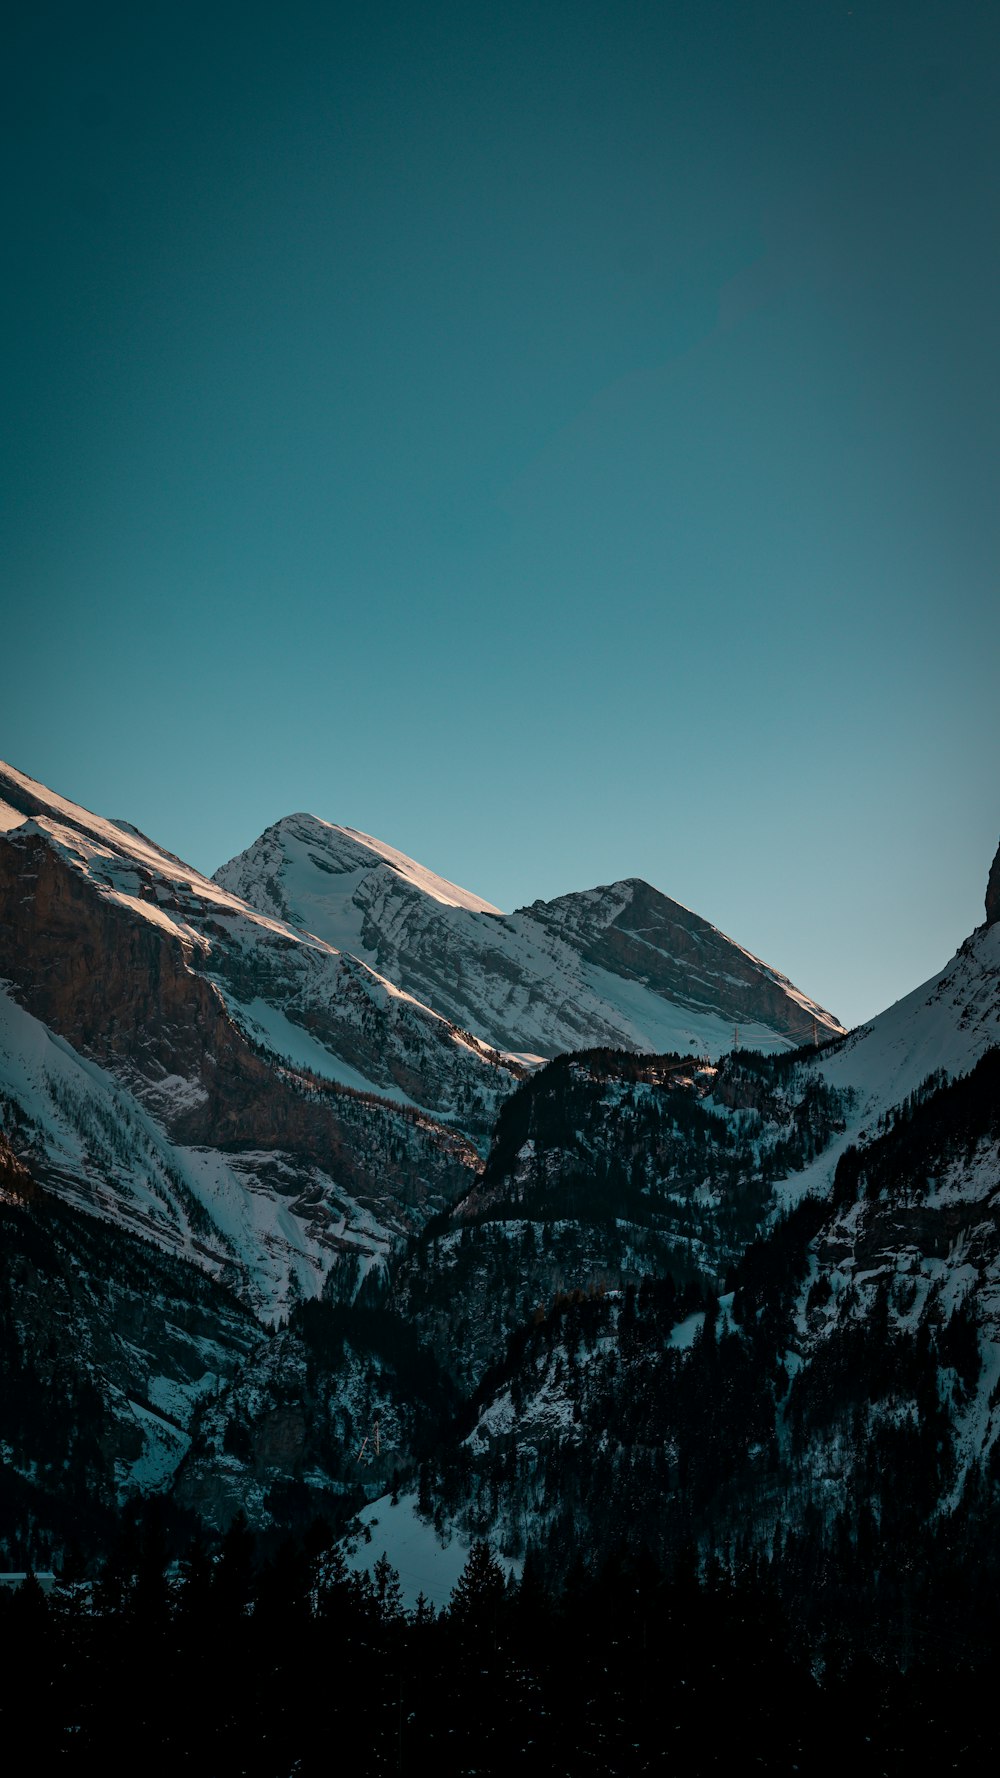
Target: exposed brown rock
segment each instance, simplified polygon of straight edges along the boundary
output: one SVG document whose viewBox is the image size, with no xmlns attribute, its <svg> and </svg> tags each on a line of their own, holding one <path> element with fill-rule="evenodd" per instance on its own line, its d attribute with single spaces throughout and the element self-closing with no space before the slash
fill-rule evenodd
<svg viewBox="0 0 1000 1778">
<path fill-rule="evenodd" d="M 99 893 L 90 879 L 65 862 L 43 834 L 31 830 L 11 836 L 0 849 L 0 972 L 29 1011 L 78 1049 L 114 1072 L 142 1099 L 146 1095 L 173 1140 L 188 1144 L 291 1150 L 334 1174 L 345 1188 L 371 1201 L 400 1207 L 448 1202 L 466 1187 L 479 1159 L 465 1139 L 399 1108 L 362 1097 L 275 1064 L 257 1053 L 230 1018 L 218 987 L 194 970 L 189 946 Z M 178 1076 L 200 1088 L 202 1100 L 162 1107 L 155 1092 L 166 1076 Z"/>
</svg>

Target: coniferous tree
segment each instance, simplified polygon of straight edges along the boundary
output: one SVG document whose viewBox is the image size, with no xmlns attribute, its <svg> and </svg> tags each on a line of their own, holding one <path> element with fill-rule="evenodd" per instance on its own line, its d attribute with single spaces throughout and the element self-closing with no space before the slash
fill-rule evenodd
<svg viewBox="0 0 1000 1778">
<path fill-rule="evenodd" d="M 506 1583 L 503 1570 L 485 1538 L 473 1543 L 466 1564 L 449 1600 L 448 1612 L 451 1623 L 462 1631 L 478 1635 L 487 1634 L 495 1640 L 499 1615 L 506 1596 Z"/>
</svg>

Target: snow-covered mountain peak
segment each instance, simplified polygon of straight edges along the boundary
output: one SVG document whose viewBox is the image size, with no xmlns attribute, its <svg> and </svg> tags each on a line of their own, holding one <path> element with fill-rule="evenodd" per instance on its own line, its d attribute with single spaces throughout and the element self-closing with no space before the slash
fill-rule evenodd
<svg viewBox="0 0 1000 1778">
<path fill-rule="evenodd" d="M 356 958 L 488 1044 L 518 1056 L 545 1056 L 596 1044 L 655 1051 L 678 1048 L 718 1055 L 731 1041 L 735 1023 L 747 1043 L 771 1050 L 842 1030 L 835 1018 L 699 916 L 635 877 L 533 903 L 509 915 L 359 830 L 336 826 L 300 813 L 273 824 L 248 850 L 218 870 L 214 881 L 257 908 Z"/>
<path fill-rule="evenodd" d="M 358 830 L 332 824 L 308 813 L 295 813 L 274 823 L 245 851 L 216 871 L 213 882 L 256 908 L 309 933 L 338 950 L 362 957 L 371 965 L 376 950 L 364 927 L 373 910 L 389 903 L 497 919 L 499 912 L 492 904 L 432 872 L 402 852 Z M 390 970 L 384 973 L 405 986 Z"/>
<path fill-rule="evenodd" d="M 312 814 L 299 813 L 279 821 L 269 832 L 280 834 L 287 846 L 310 845 L 317 849 L 325 866 L 335 871 L 350 872 L 386 866 L 401 880 L 445 906 L 460 907 L 472 912 L 497 915 L 502 911 L 483 898 L 430 870 L 398 849 L 358 829 L 330 823 Z"/>
<path fill-rule="evenodd" d="M 471 912 L 498 915 L 502 911 L 483 898 L 428 870 L 397 849 L 358 830 L 340 827 L 339 832 L 376 855 L 404 881 L 446 906 L 459 907 Z"/>
</svg>

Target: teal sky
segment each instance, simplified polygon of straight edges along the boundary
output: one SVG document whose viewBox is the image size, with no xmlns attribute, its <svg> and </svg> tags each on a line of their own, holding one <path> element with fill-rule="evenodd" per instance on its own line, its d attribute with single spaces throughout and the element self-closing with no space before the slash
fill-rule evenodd
<svg viewBox="0 0 1000 1778">
<path fill-rule="evenodd" d="M 502 906 L 638 874 L 705 915 L 851 1022 L 870 1015 L 939 968 L 975 923 L 1000 829 L 1000 329 L 1000 12 L 991 4 L 807 0 L 496 4 L 62 5 L 40 3 L 11 26 L 1 112 L 6 154 L 0 465 L 0 755 L 93 808 L 129 820 L 208 871 L 298 808 L 375 833 Z"/>
</svg>

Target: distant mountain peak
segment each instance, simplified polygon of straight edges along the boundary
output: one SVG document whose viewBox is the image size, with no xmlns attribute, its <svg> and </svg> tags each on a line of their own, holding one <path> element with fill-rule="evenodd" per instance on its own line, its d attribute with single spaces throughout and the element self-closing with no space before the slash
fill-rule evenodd
<svg viewBox="0 0 1000 1778">
<path fill-rule="evenodd" d="M 392 870 L 398 877 L 445 906 L 461 907 L 476 913 L 500 914 L 501 910 L 480 896 L 431 871 L 397 848 L 361 830 L 328 822 L 310 813 L 300 812 L 278 821 L 268 832 L 289 835 L 306 843 L 311 839 L 323 846 L 328 864 L 340 857 L 345 870 L 375 868 L 381 864 Z"/>
<path fill-rule="evenodd" d="M 516 1056 L 547 1056 L 596 1044 L 651 1051 L 680 1048 L 718 1055 L 731 1044 L 736 1024 L 746 1045 L 778 1048 L 841 1032 L 839 1022 L 766 964 L 696 914 L 637 876 L 539 901 L 508 914 L 365 832 L 299 813 L 273 824 L 251 847 L 215 872 L 215 881 L 233 895 L 356 958 L 485 1043 Z"/>
</svg>

